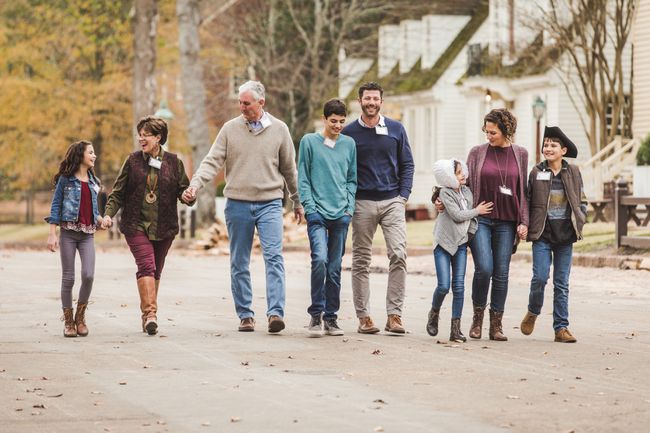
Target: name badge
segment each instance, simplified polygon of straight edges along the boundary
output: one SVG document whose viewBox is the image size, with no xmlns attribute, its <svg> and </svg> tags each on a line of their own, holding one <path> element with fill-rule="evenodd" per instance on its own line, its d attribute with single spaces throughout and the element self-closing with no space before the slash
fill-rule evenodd
<svg viewBox="0 0 650 433">
<path fill-rule="evenodd" d="M 335 141 L 329 138 L 325 138 L 324 140 L 324 144 L 328 147 L 330 148 L 334 148 L 336 143 Z"/>
<path fill-rule="evenodd" d="M 149 166 L 153 167 L 157 169 L 160 169 L 162 164 L 162 161 L 159 160 L 152 157 L 150 158 L 149 159 Z"/>
<path fill-rule="evenodd" d="M 377 125 L 375 128 L 376 134 L 379 135 L 388 135 L 388 128 L 385 126 Z"/>
<path fill-rule="evenodd" d="M 100 191 L 100 187 L 97 185 L 93 185 L 93 189 L 97 195 Z"/>
<path fill-rule="evenodd" d="M 510 196 L 512 196 L 512 190 L 509 188 L 504 186 L 500 186 L 499 188 L 499 192 L 502 194 Z"/>
<path fill-rule="evenodd" d="M 551 179 L 551 172 L 546 171 L 544 172 L 538 172 L 536 179 L 536 180 L 540 180 L 547 181 Z"/>
<path fill-rule="evenodd" d="M 265 129 L 270 126 L 272 122 L 268 116 L 264 115 L 260 120 L 260 122 L 262 126 L 263 129 Z"/>
</svg>

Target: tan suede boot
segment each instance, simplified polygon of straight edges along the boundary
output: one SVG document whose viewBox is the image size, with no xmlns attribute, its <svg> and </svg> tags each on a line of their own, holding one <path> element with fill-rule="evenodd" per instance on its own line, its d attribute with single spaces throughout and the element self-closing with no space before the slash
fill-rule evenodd
<svg viewBox="0 0 650 433">
<path fill-rule="evenodd" d="M 520 329 L 523 335 L 529 335 L 533 332 L 537 316 L 537 315 L 527 311 L 527 312 L 520 325 Z"/>
<path fill-rule="evenodd" d="M 503 333 L 502 322 L 503 312 L 497 312 L 491 309 L 489 310 L 490 319 L 489 336 L 490 340 L 501 341 L 507 341 L 508 339 Z"/>
<path fill-rule="evenodd" d="M 87 336 L 89 332 L 88 328 L 85 322 L 85 314 L 88 304 L 82 304 L 78 303 L 74 318 L 74 320 L 77 330 L 77 334 L 82 337 Z"/>
<path fill-rule="evenodd" d="M 148 277 L 142 277 L 137 280 L 140 299 L 140 307 L 142 312 L 143 332 L 146 332 L 150 335 L 155 335 L 157 332 L 157 319 L 156 314 L 157 310 L 156 291 L 156 287 L 154 277 L 146 276 Z"/>
<path fill-rule="evenodd" d="M 64 333 L 63 331 L 64 337 L 77 337 L 77 331 L 74 320 L 73 313 L 73 308 L 63 308 Z"/>
</svg>

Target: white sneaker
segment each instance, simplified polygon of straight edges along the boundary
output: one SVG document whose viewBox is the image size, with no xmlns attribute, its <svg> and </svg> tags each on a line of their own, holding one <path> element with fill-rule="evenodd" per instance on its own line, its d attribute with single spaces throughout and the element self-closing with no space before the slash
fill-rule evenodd
<svg viewBox="0 0 650 433">
<path fill-rule="evenodd" d="M 308 328 L 308 333 L 310 337 L 322 337 L 324 334 L 323 326 L 323 322 L 320 314 L 316 315 L 317 316 L 312 316 Z"/>
<path fill-rule="evenodd" d="M 324 328 L 327 335 L 334 336 L 340 336 L 344 335 L 344 331 L 338 326 L 337 321 L 336 319 L 329 319 L 324 321 Z"/>
</svg>

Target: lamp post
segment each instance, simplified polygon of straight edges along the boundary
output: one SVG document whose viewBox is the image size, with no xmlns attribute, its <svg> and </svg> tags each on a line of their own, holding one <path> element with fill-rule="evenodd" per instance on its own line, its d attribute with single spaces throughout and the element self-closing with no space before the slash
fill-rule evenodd
<svg viewBox="0 0 650 433">
<path fill-rule="evenodd" d="M 540 161 L 541 155 L 541 135 L 540 126 L 541 120 L 545 113 L 546 105 L 543 99 L 538 95 L 532 105 L 533 116 L 536 121 L 536 153 L 535 160 L 537 165 Z"/>
<path fill-rule="evenodd" d="M 164 120 L 168 123 L 168 129 L 171 120 L 173 120 L 174 116 L 172 112 L 169 108 L 167 101 L 163 98 L 160 102 L 158 110 L 154 114 L 155 116 L 160 118 Z M 167 141 L 164 146 L 166 151 L 169 149 L 169 135 Z"/>
</svg>

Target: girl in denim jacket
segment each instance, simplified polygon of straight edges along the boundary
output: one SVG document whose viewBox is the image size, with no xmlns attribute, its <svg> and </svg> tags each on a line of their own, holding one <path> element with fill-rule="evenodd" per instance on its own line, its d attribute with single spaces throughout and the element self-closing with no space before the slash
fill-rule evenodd
<svg viewBox="0 0 650 433">
<path fill-rule="evenodd" d="M 52 201 L 50 216 L 44 219 L 50 224 L 50 233 L 48 237 L 48 249 L 54 253 L 59 245 L 62 269 L 61 297 L 64 316 L 64 337 L 88 336 L 88 329 L 85 323 L 85 313 L 94 278 L 95 259 L 94 234 L 97 228 L 101 226 L 102 219 L 98 210 L 97 198 L 101 185 L 93 171 L 96 156 L 92 144 L 87 141 L 78 141 L 70 145 L 54 179 L 55 189 Z M 74 263 L 77 249 L 79 252 L 82 266 L 81 273 L 81 285 L 78 298 L 76 313 L 73 317 L 72 300 L 72 289 L 75 277 Z M 57 237 L 56 225 L 60 226 L 60 241 Z"/>
</svg>

